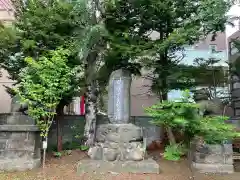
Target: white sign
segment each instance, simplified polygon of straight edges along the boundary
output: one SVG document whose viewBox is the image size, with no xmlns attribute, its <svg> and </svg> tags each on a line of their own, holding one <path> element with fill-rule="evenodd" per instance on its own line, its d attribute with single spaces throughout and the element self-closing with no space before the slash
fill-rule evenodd
<svg viewBox="0 0 240 180">
<path fill-rule="evenodd" d="M 47 149 L 47 141 L 43 141 L 42 143 L 42 147 L 43 149 Z"/>
</svg>

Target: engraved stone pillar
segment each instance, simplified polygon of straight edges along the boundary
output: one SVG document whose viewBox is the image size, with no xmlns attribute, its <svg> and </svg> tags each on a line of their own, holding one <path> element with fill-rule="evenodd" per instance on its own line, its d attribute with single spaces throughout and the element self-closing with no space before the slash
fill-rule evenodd
<svg viewBox="0 0 240 180">
<path fill-rule="evenodd" d="M 131 75 L 128 71 L 120 69 L 115 71 L 111 74 L 109 82 L 108 99 L 108 117 L 106 121 L 101 121 L 104 123 L 100 123 L 98 118 L 98 122 L 96 131 L 95 146 L 89 149 L 88 154 L 91 160 L 87 160 L 79 165 L 78 172 L 92 172 L 90 171 L 99 172 L 116 172 L 155 173 L 159 173 L 159 166 L 157 162 L 152 159 L 145 159 L 146 141 L 144 137 L 142 128 L 134 124 L 130 123 L 130 97 Z M 100 167 L 104 167 L 104 170 L 98 168 Z"/>
<path fill-rule="evenodd" d="M 130 115 L 130 95 L 131 79 L 131 75 L 129 71 L 124 70 L 120 69 L 115 71 L 111 74 L 109 82 L 108 99 L 108 117 L 111 123 L 118 124 L 122 124 L 129 123 Z"/>
</svg>

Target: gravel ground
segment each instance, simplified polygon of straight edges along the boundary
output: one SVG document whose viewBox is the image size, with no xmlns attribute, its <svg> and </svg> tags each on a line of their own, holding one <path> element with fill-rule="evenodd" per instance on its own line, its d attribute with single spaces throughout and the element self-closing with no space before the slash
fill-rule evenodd
<svg viewBox="0 0 240 180">
<path fill-rule="evenodd" d="M 0 173 L 0 180 L 189 180 L 187 179 L 196 180 L 240 180 L 240 173 L 236 173 L 229 175 L 205 175 L 192 172 L 188 168 L 186 160 L 182 160 L 181 162 L 171 162 L 160 159 L 159 161 L 162 172 L 161 174 L 117 174 L 113 173 L 93 174 L 83 174 L 77 176 L 76 169 L 77 162 L 84 158 L 87 158 L 85 154 L 79 151 L 73 151 L 71 155 L 66 156 L 59 159 L 53 158 L 50 154 L 47 158 L 48 160 L 45 168 L 43 171 L 41 168 L 30 171 L 24 172 Z"/>
</svg>

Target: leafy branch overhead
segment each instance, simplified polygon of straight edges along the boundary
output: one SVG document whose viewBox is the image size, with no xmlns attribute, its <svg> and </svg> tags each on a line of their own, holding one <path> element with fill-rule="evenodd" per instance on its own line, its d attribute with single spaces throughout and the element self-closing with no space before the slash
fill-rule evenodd
<svg viewBox="0 0 240 180">
<path fill-rule="evenodd" d="M 21 101 L 28 104 L 28 114 L 38 123 L 39 127 L 42 132 L 41 136 L 47 137 L 48 132 L 51 125 L 54 117 L 56 113 L 56 108 L 60 102 L 63 95 L 68 92 L 71 87 L 71 78 L 77 74 L 77 69 L 75 68 L 73 69 L 67 66 L 68 57 L 69 57 L 71 51 L 61 48 L 55 51 L 51 51 L 45 56 L 40 56 L 37 60 L 30 57 L 24 58 L 27 65 L 20 73 L 21 80 L 18 86 L 15 90 L 20 97 Z"/>
<path fill-rule="evenodd" d="M 66 48 L 70 51 L 67 61 L 67 66 L 71 68 L 78 67 L 80 70 L 76 77 L 72 77 L 70 85 L 71 84 L 72 88 L 62 96 L 62 101 L 60 102 L 64 105 L 69 103 L 74 95 L 79 92 L 79 86 L 82 86 L 83 82 L 83 63 L 79 60 L 78 53 L 79 49 L 78 45 L 82 40 L 82 35 L 85 30 L 85 22 L 87 17 L 80 13 L 85 11 L 85 7 L 75 5 L 81 2 L 74 2 L 70 3 L 66 1 L 51 1 L 33 0 L 23 4 L 19 3 L 19 1 L 15 1 L 14 4 L 16 7 L 16 20 L 11 27 L 0 27 L 0 57 L 3 68 L 7 70 L 10 76 L 10 79 L 15 80 L 17 84 L 20 81 L 19 74 L 27 65 L 25 58 L 29 56 L 34 58 L 38 62 L 39 57 L 46 56 L 49 50 L 55 50 L 59 47 Z"/>
<path fill-rule="evenodd" d="M 154 79 L 153 80 L 153 90 L 163 98 L 161 99 L 166 99 L 166 95 L 169 90 L 174 89 L 179 85 L 181 89 L 188 88 L 194 85 L 192 82 L 192 77 L 188 76 L 188 72 L 185 73 L 186 66 L 179 66 L 183 60 L 177 51 L 184 51 L 184 46 L 193 44 L 204 38 L 210 33 L 215 37 L 216 32 L 224 31 L 225 25 L 227 18 L 226 13 L 230 7 L 230 2 L 222 0 L 185 0 L 181 1 L 169 0 L 124 0 L 120 1 L 114 0 L 109 0 L 106 6 L 106 17 L 105 23 L 110 35 L 110 45 L 109 54 L 120 62 L 125 66 L 133 61 L 149 69 L 153 70 Z M 173 81 L 181 78 L 181 82 Z"/>
</svg>

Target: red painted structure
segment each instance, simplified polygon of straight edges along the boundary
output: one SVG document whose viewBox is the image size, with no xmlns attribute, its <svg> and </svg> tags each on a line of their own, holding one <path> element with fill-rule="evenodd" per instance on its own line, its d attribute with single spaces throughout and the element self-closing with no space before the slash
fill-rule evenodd
<svg viewBox="0 0 240 180">
<path fill-rule="evenodd" d="M 80 115 L 85 115 L 85 97 L 83 96 L 81 96 L 80 105 Z"/>
</svg>

